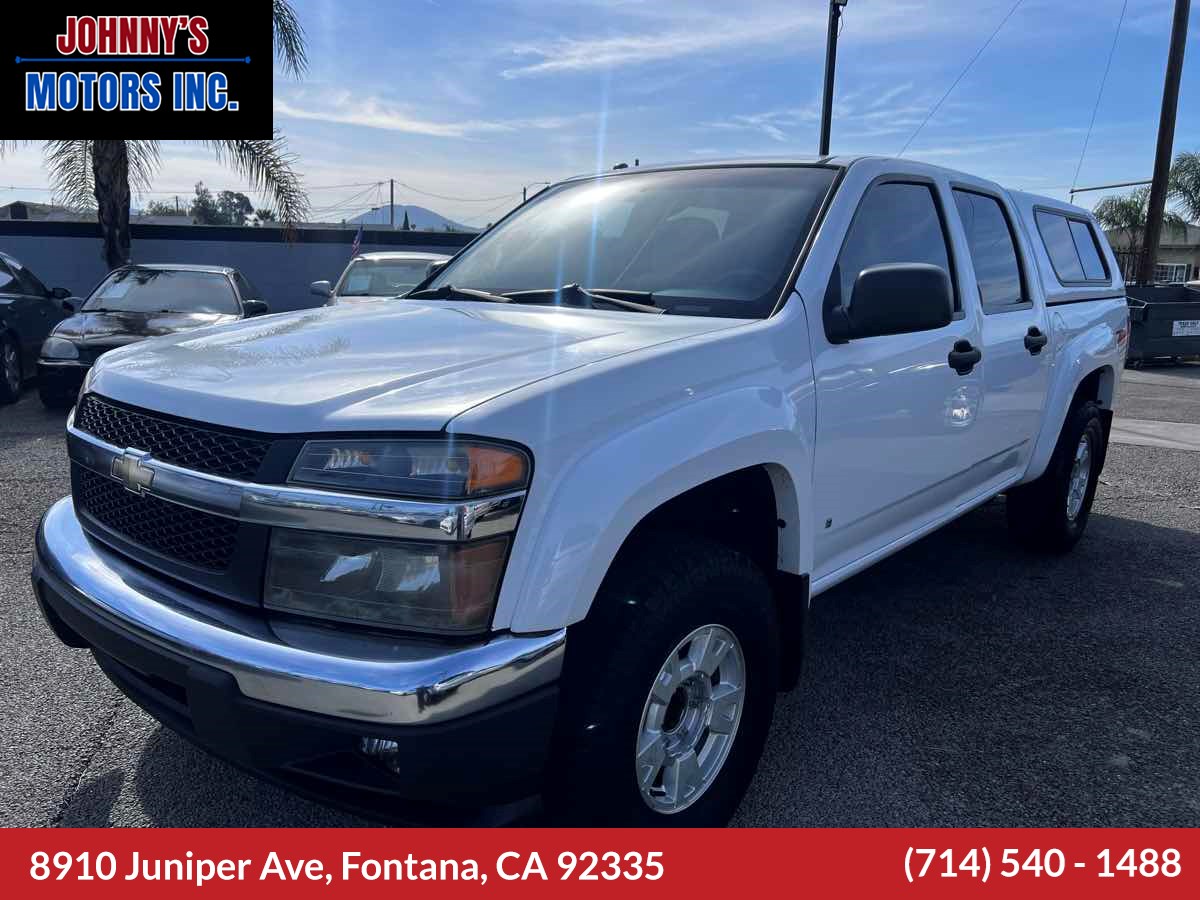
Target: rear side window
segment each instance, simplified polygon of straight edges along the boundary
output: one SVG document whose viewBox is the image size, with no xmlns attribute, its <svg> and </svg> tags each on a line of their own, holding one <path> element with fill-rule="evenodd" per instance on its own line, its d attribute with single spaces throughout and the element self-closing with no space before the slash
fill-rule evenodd
<svg viewBox="0 0 1200 900">
<path fill-rule="evenodd" d="M 857 211 L 838 259 L 831 286 L 840 289 L 839 305 L 849 303 L 857 276 L 865 269 L 878 265 L 904 263 L 925 263 L 939 266 L 953 279 L 941 215 L 930 185 L 915 183 L 882 183 L 870 189 Z M 961 306 L 956 295 L 954 308 Z"/>
<path fill-rule="evenodd" d="M 1078 220 L 1068 220 L 1078 254 L 1086 277 L 1090 280 L 1107 280 L 1107 272 L 1099 253 L 1094 234 L 1090 225 Z"/>
<path fill-rule="evenodd" d="M 1013 235 L 1008 218 L 1001 204 L 993 197 L 962 190 L 954 190 L 954 197 L 967 237 L 982 305 L 986 310 L 1019 304 L 1025 301 L 1021 272 Z"/>
<path fill-rule="evenodd" d="M 1079 219 L 1069 219 L 1063 215 L 1039 209 L 1036 213 L 1038 229 L 1059 281 L 1063 283 L 1098 281 L 1108 281 L 1107 269 L 1100 255 L 1094 232 L 1090 224 Z"/>
</svg>

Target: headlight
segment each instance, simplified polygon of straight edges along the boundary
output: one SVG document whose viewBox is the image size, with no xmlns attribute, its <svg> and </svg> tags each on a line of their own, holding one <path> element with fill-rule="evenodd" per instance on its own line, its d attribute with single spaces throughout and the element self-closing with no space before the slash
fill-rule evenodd
<svg viewBox="0 0 1200 900">
<path fill-rule="evenodd" d="M 41 350 L 41 356 L 48 359 L 76 359 L 80 356 L 77 346 L 67 339 L 51 336 L 44 341 Z"/>
<path fill-rule="evenodd" d="M 488 629 L 507 552 L 508 537 L 470 544 L 390 542 L 280 529 L 273 532 L 263 602 L 270 609 L 330 619 L 451 634 L 468 634 Z"/>
<path fill-rule="evenodd" d="M 321 440 L 306 443 L 292 469 L 289 481 L 296 483 L 417 498 L 463 499 L 523 488 L 528 482 L 530 467 L 527 455 L 520 450 L 500 445 L 466 441 L 438 440 L 385 441 L 373 440 Z"/>
</svg>

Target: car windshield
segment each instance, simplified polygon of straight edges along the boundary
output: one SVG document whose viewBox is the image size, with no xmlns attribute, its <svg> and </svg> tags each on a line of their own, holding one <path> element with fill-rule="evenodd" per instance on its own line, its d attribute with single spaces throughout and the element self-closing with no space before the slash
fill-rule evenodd
<svg viewBox="0 0 1200 900">
<path fill-rule="evenodd" d="M 118 270 L 109 275 L 83 306 L 83 311 L 107 310 L 129 312 L 179 312 L 235 314 L 239 312 L 238 303 L 229 278 L 220 273 L 142 268 L 135 267 Z"/>
<path fill-rule="evenodd" d="M 444 285 L 510 295 L 524 291 L 540 291 L 576 284 L 592 292 L 622 292 L 674 314 L 753 318 L 767 317 L 776 304 L 796 256 L 834 179 L 834 169 L 809 166 L 748 166 L 622 174 L 572 182 L 547 191 L 489 231 L 465 250 L 430 283 L 430 289 Z"/>
<path fill-rule="evenodd" d="M 381 259 L 360 259 L 353 262 L 344 275 L 336 294 L 343 297 L 364 296 L 395 296 L 409 291 L 426 278 L 431 262 L 427 260 Z"/>
</svg>

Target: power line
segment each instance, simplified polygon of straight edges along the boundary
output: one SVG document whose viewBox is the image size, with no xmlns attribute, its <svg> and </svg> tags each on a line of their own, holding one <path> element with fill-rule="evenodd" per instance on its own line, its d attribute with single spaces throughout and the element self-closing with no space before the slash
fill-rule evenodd
<svg viewBox="0 0 1200 900">
<path fill-rule="evenodd" d="M 1083 146 L 1071 186 L 1072 193 L 1077 184 L 1078 177 L 1082 168 L 1101 102 L 1127 9 L 1128 0 L 1124 0 L 1111 47 L 1105 66 Z"/>
<path fill-rule="evenodd" d="M 506 198 L 505 201 L 481 213 L 469 217 L 464 220 L 464 224 L 469 224 L 474 222 L 478 222 L 486 218 L 496 211 L 508 205 L 509 198 Z"/>
<path fill-rule="evenodd" d="M 503 195 L 499 195 L 491 197 L 473 198 L 456 197 L 443 195 L 421 190 L 398 180 L 397 179 L 396 184 L 407 189 L 412 192 L 421 195 L 452 202 L 490 202 L 508 199 L 517 196 L 520 192 L 514 192 Z"/>
<path fill-rule="evenodd" d="M 996 27 L 990 35 L 927 115 L 906 142 L 898 155 L 902 157 L 908 148 L 956 87 L 991 43 L 1003 27 L 1021 5 L 1024 0 L 1016 0 L 1013 6 Z"/>
</svg>

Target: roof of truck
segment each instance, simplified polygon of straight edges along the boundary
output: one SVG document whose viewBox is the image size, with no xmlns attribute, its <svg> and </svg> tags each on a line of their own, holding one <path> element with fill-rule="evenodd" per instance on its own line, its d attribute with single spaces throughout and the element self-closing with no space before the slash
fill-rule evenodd
<svg viewBox="0 0 1200 900">
<path fill-rule="evenodd" d="M 566 180 L 572 181 L 602 176 L 616 176 L 644 172 L 747 166 L 802 166 L 823 165 L 839 167 L 848 167 L 858 161 L 867 160 L 903 162 L 907 166 L 915 165 L 953 177 L 962 177 L 988 182 L 1010 194 L 1015 199 L 1019 197 L 1033 205 L 1050 206 L 1091 217 L 1090 211 L 1059 199 L 1009 189 L 1000 184 L 969 172 L 923 162 L 917 159 L 864 154 L 852 155 L 720 158 L 679 161 L 611 170 L 606 172 L 581 174 Z"/>
</svg>

